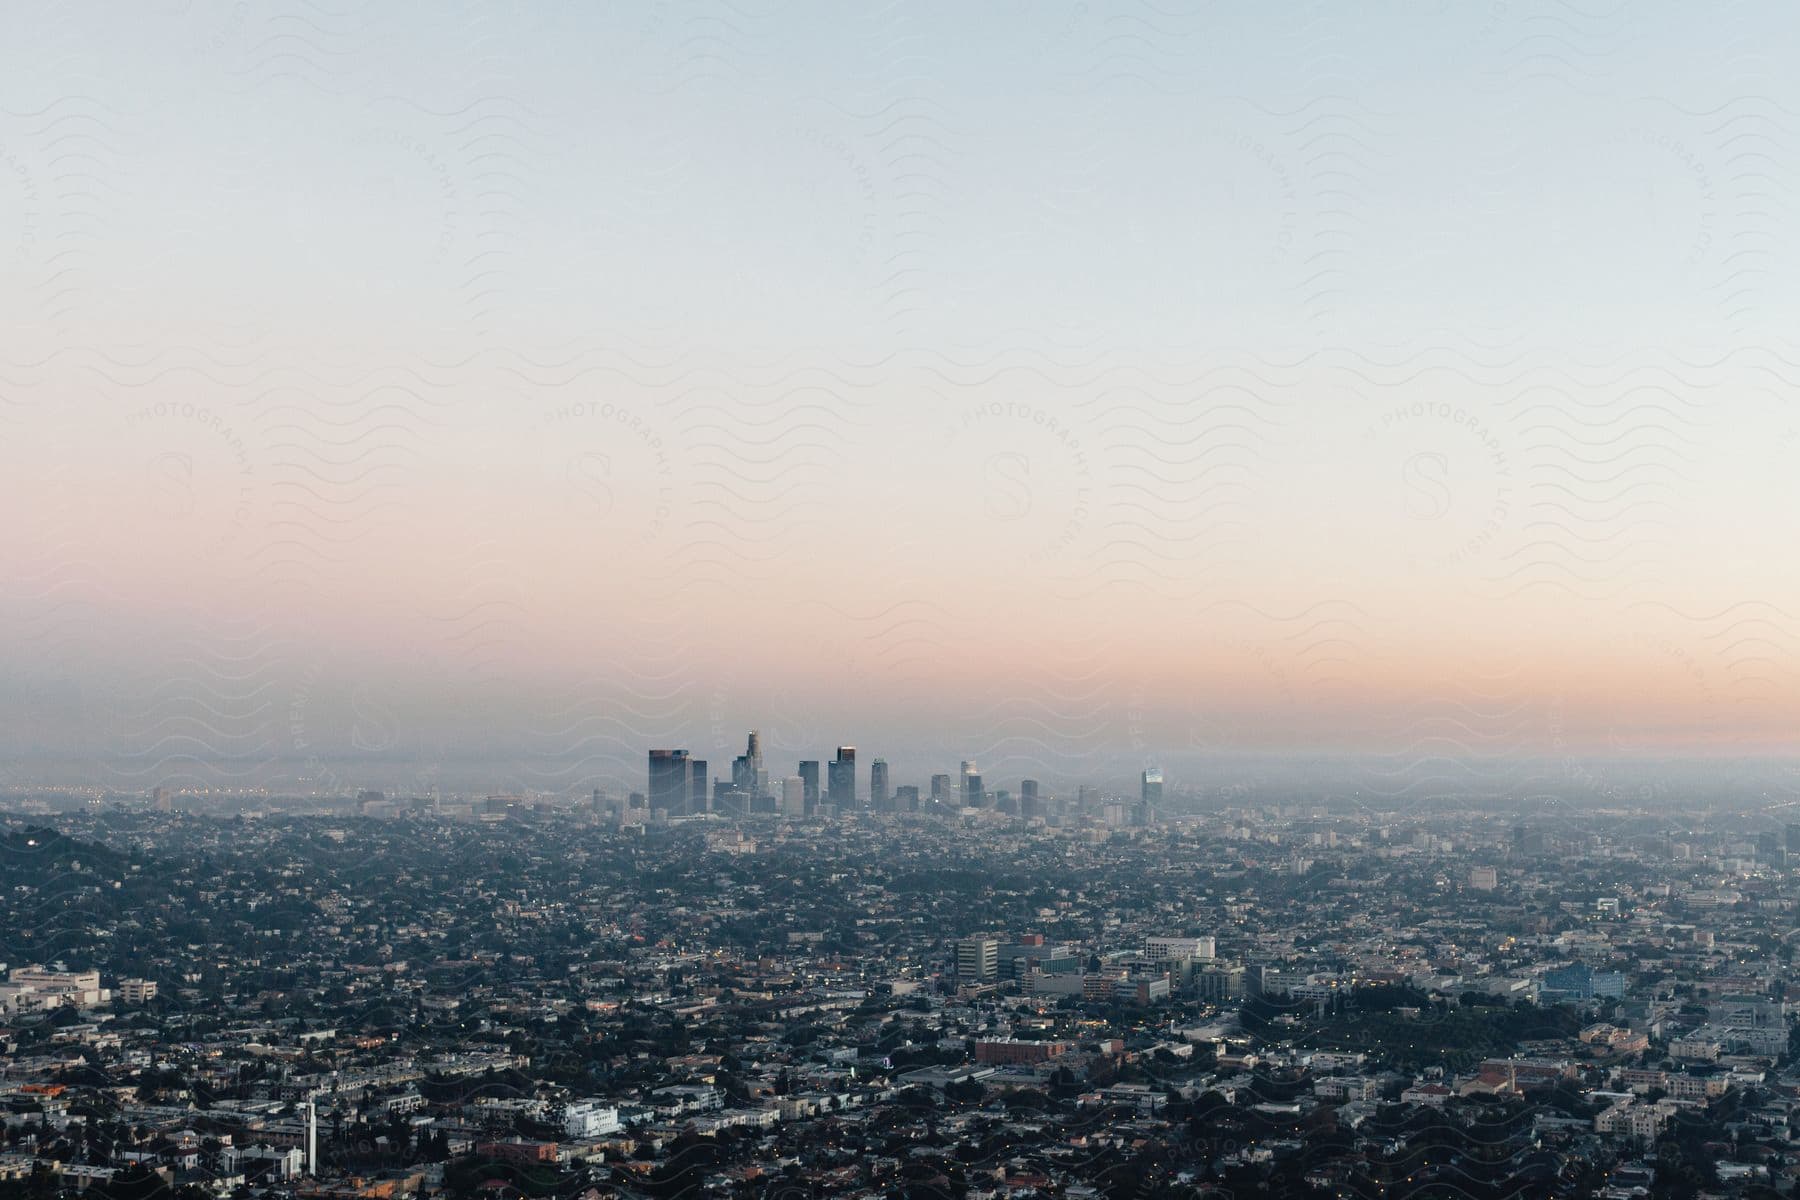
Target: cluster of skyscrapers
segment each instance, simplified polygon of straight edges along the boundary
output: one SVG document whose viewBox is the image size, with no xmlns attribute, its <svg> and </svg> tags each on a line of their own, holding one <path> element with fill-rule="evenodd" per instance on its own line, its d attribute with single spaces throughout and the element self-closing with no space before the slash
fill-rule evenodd
<svg viewBox="0 0 1800 1200">
<path fill-rule="evenodd" d="M 856 747 L 840 746 L 825 767 L 822 789 L 820 760 L 799 760 L 796 774 L 772 781 L 764 761 L 759 732 L 749 732 L 745 752 L 733 760 L 730 778 L 709 781 L 708 762 L 680 749 L 649 750 L 647 792 L 630 803 L 671 817 L 711 812 L 731 814 L 770 813 L 794 818 L 850 814 L 855 812 L 902 813 L 919 811 L 925 798 L 935 808 L 994 809 L 1026 820 L 1045 815 L 1045 799 L 1037 780 L 1023 779 L 1016 795 L 1007 790 L 989 791 L 974 761 L 962 761 L 959 775 L 933 774 L 924 799 L 917 785 L 892 786 L 887 761 L 877 758 L 869 765 L 867 799 L 859 787 Z M 1120 823 L 1149 824 L 1163 801 L 1163 776 L 1159 767 L 1142 772 L 1140 800 L 1127 814 L 1120 803 Z M 1077 800 L 1085 808 L 1096 798 L 1084 786 Z"/>
</svg>

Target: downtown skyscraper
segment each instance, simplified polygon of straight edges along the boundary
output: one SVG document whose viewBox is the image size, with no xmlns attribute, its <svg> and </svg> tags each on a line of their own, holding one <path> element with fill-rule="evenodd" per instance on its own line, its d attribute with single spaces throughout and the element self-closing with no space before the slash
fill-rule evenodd
<svg viewBox="0 0 1800 1200">
<path fill-rule="evenodd" d="M 692 801 L 691 766 L 689 752 L 684 749 L 651 749 L 648 754 L 648 778 L 646 794 L 652 812 L 659 809 L 669 814 L 686 814 Z"/>
<path fill-rule="evenodd" d="M 745 753 L 733 761 L 732 783 L 734 789 L 753 799 L 759 798 L 769 793 L 768 774 L 763 761 L 759 731 L 751 731 L 748 735 Z"/>
<path fill-rule="evenodd" d="M 841 812 L 853 811 L 857 806 L 856 769 L 855 763 L 856 751 L 854 746 L 839 746 L 834 760 L 828 766 L 828 801 Z"/>
</svg>

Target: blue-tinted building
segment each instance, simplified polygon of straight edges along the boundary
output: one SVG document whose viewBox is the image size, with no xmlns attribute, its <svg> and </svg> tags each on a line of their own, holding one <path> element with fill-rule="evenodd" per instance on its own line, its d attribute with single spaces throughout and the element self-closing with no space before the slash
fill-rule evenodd
<svg viewBox="0 0 1800 1200">
<path fill-rule="evenodd" d="M 1623 998 L 1627 979 L 1622 973 L 1596 971 L 1586 963 L 1578 963 L 1570 966 L 1547 971 L 1542 978 L 1542 991 L 1558 993 L 1575 999 L 1612 998 Z"/>
</svg>

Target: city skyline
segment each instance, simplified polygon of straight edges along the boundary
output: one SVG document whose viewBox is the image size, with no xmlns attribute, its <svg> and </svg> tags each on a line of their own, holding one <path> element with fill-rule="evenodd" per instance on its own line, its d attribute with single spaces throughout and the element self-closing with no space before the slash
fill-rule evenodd
<svg viewBox="0 0 1800 1200">
<path fill-rule="evenodd" d="M 1040 806 L 1041 780 L 1020 778 L 1016 791 L 1003 785 L 989 788 L 971 760 L 961 761 L 959 793 L 948 796 L 937 781 L 949 777 L 933 774 L 929 792 L 916 783 L 893 784 L 888 760 L 877 757 L 869 763 L 867 792 L 859 787 L 854 746 L 839 746 L 829 765 L 828 788 L 822 793 L 817 785 L 818 760 L 798 759 L 794 775 L 775 775 L 763 765 L 760 730 L 748 732 L 746 753 L 734 761 L 731 777 L 708 784 L 707 763 L 684 748 L 649 748 L 644 789 L 613 797 L 596 787 L 593 792 L 594 804 L 606 803 L 622 820 L 633 807 L 662 819 L 711 813 L 739 816 L 819 817 L 919 813 L 923 802 L 946 810 L 988 810 L 1028 820 L 1046 815 Z M 1164 801 L 1162 768 L 1150 766 L 1140 773 L 1138 803 L 1133 810 L 1133 824 L 1148 825 Z M 1085 802 L 1091 789 L 1085 784 L 1077 786 L 1077 798 Z M 1047 799 L 1060 802 L 1066 799 L 1051 792 Z"/>
<path fill-rule="evenodd" d="M 1623 0 L 899 3 L 218 0 L 0 0 L 0 944 L 0 1200 L 1443 1200 L 1797 1200 L 1800 1171 L 1800 72 L 1800 5 Z"/>
<path fill-rule="evenodd" d="M 1742 46 L 1800 47 L 1794 13 L 1759 2 L 1723 20 L 1678 5 L 1567 15 L 1423 5 L 1109 14 L 1080 5 L 973 15 L 956 6 L 661 14 L 503 6 L 433 23 L 374 9 L 313 18 L 200 4 L 50 7 L 0 57 L 0 257 L 9 334 L 0 351 L 0 456 L 22 518 L 0 523 L 0 760 L 21 777 L 194 784 L 281 777 L 291 763 L 405 759 L 426 771 L 485 756 L 567 790 L 634 773 L 642 744 L 692 745 L 757 722 L 785 749 L 869 730 L 897 768 L 952 752 L 1056 780 L 1249 754 L 1363 754 L 1392 761 L 1791 754 L 1800 711 L 1793 488 L 1793 230 L 1773 196 L 1800 184 L 1783 148 L 1800 95 Z"/>
</svg>

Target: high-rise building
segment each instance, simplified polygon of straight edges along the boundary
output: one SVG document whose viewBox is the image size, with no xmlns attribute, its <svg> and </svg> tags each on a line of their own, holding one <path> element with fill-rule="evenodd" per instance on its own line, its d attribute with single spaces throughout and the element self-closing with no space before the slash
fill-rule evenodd
<svg viewBox="0 0 1800 1200">
<path fill-rule="evenodd" d="M 711 808 L 713 812 L 734 815 L 747 815 L 751 810 L 752 797 L 750 793 L 739 788 L 734 782 L 719 780 L 714 783 Z"/>
<path fill-rule="evenodd" d="M 1246 969 L 1240 966 L 1217 966 L 1203 969 L 1196 973 L 1195 979 L 1197 995 L 1200 999 L 1217 1002 L 1243 998 L 1247 990 Z"/>
<path fill-rule="evenodd" d="M 1542 830 L 1532 829 L 1525 825 L 1521 824 L 1513 827 L 1511 835 L 1511 848 L 1515 855 L 1536 855 L 1545 853 L 1548 848 L 1548 839 Z"/>
<path fill-rule="evenodd" d="M 1785 849 L 1790 853 L 1800 853 L 1800 824 L 1790 824 L 1785 825 Z"/>
<path fill-rule="evenodd" d="M 843 813 L 853 810 L 857 807 L 856 789 L 855 748 L 851 746 L 840 746 L 834 759 L 828 766 L 828 794 L 830 802 Z"/>
<path fill-rule="evenodd" d="M 685 749 L 651 749 L 648 755 L 648 799 L 651 810 L 662 809 L 671 814 L 681 814 L 687 811 L 691 795 L 689 754 Z"/>
<path fill-rule="evenodd" d="M 877 812 L 890 812 L 890 794 L 888 765 L 884 759 L 876 758 L 871 765 L 871 778 L 870 805 Z"/>
<path fill-rule="evenodd" d="M 689 759 L 690 798 L 690 811 L 697 813 L 708 811 L 710 796 L 708 781 L 708 765 L 706 760 Z"/>
<path fill-rule="evenodd" d="M 759 731 L 751 731 L 748 735 L 745 753 L 733 760 L 733 784 L 736 789 L 747 793 L 754 797 L 761 797 L 769 792 L 768 774 L 762 756 Z"/>
<path fill-rule="evenodd" d="M 855 785 L 853 765 L 834 759 L 826 764 L 827 777 L 826 786 L 826 802 L 841 812 L 847 812 L 854 804 Z"/>
<path fill-rule="evenodd" d="M 952 790 L 952 777 L 947 774 L 933 774 L 930 781 L 930 799 L 936 804 L 952 804 L 957 798 Z"/>
<path fill-rule="evenodd" d="M 810 813 L 817 808 L 821 798 L 820 787 L 820 763 L 816 760 L 803 760 L 798 763 L 798 777 L 803 781 L 805 809 Z"/>
<path fill-rule="evenodd" d="M 152 797 L 155 810 L 159 812 L 172 812 L 172 799 L 166 787 L 158 786 L 153 789 Z"/>
<path fill-rule="evenodd" d="M 965 808 L 978 808 L 982 806 L 985 794 L 982 776 L 978 773 L 971 771 L 965 771 L 963 778 L 963 793 L 962 802 Z"/>
<path fill-rule="evenodd" d="M 996 978 L 998 967 L 999 939 L 990 937 L 975 937 L 955 940 L 953 947 L 956 976 L 961 980 L 974 982 L 989 981 Z"/>
<path fill-rule="evenodd" d="M 919 790 L 917 786 L 911 785 L 903 785 L 894 789 L 893 809 L 897 812 L 913 813 L 919 811 Z"/>
<path fill-rule="evenodd" d="M 784 778 L 782 790 L 782 815 L 789 818 L 798 818 L 804 816 L 806 809 L 806 782 L 799 776 Z"/>
<path fill-rule="evenodd" d="M 1149 767 L 1141 773 L 1141 802 L 1151 815 L 1161 808 L 1163 800 L 1163 773 L 1161 767 Z"/>
<path fill-rule="evenodd" d="M 1027 820 L 1041 816 L 1038 781 L 1028 779 L 1021 781 L 1019 793 L 1019 815 Z"/>
</svg>

